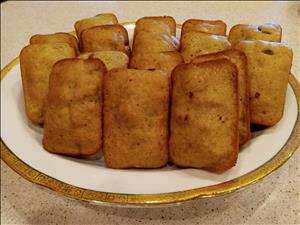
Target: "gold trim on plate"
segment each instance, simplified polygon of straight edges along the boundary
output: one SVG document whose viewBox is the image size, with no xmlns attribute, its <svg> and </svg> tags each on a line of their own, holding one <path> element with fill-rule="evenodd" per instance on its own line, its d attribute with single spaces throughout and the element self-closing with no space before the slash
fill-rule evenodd
<svg viewBox="0 0 300 225">
<path fill-rule="evenodd" d="M 63 182 L 49 176 L 34 169 L 25 163 L 14 154 L 12 150 L 9 149 L 1 139 L 1 158 L 7 165 L 24 178 L 36 184 L 43 186 L 63 195 L 80 200 L 98 203 L 108 203 L 120 205 L 135 206 L 154 206 L 164 204 L 178 203 L 190 200 L 220 196 L 234 192 L 249 185 L 257 182 L 283 165 L 293 154 L 297 149 L 300 144 L 300 117 L 299 113 L 300 109 L 300 85 L 296 78 L 290 74 L 289 81 L 297 100 L 297 106 L 298 110 L 297 119 L 290 137 L 278 153 L 270 160 L 258 168 L 244 175 L 229 181 L 215 185 L 184 191 L 156 194 L 126 194 L 103 192 L 90 190 L 74 186 Z M 19 58 L 17 57 L 1 70 L 1 81 L 8 72 L 19 63 Z M 135 24 L 130 22 L 122 24 Z"/>
</svg>

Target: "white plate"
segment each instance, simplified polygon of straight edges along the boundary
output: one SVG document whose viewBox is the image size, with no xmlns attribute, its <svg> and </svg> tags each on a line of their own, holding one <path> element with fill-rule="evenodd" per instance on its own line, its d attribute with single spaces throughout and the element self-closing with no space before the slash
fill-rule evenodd
<svg viewBox="0 0 300 225">
<path fill-rule="evenodd" d="M 299 140 L 294 138 L 292 147 L 288 150 L 282 149 L 287 143 L 296 124 L 298 113 L 298 82 L 292 77 L 287 90 L 285 107 L 283 117 L 277 125 L 256 133 L 255 137 L 244 147 L 240 153 L 235 167 L 222 174 L 217 174 L 195 169 L 185 169 L 168 166 L 162 169 L 154 169 L 144 170 L 140 169 L 118 170 L 106 168 L 103 159 L 97 160 L 91 160 L 77 159 L 48 153 L 42 146 L 42 128 L 34 126 L 27 120 L 24 110 L 23 94 L 19 64 L 15 61 L 10 65 L 11 69 L 7 68 L 1 72 L 5 76 L 1 82 L 1 137 L 7 148 L 1 148 L 1 156 L 7 164 L 23 176 L 31 181 L 48 187 L 56 191 L 79 199 L 124 204 L 153 204 L 179 202 L 199 197 L 210 197 L 231 192 L 249 184 L 257 181 L 283 164 L 291 155 L 299 144 Z M 132 40 L 134 24 L 124 23 Z M 81 193 L 74 194 L 74 190 Z M 278 158 L 272 159 L 276 154 Z"/>
</svg>

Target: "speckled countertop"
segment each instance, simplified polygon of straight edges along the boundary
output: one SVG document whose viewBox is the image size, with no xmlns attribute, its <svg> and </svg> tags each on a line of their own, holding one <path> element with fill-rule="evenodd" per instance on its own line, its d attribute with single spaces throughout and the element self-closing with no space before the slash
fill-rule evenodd
<svg viewBox="0 0 300 225">
<path fill-rule="evenodd" d="M 15 173 L 1 161 L 1 224 L 122 224 L 127 225 L 142 224 L 151 224 L 155 225 L 166 224 L 182 225 L 189 224 L 300 224 L 300 154 L 298 150 L 293 157 L 281 168 L 266 178 L 261 182 L 229 196 L 191 202 L 172 207 L 147 209 L 117 208 L 94 205 L 66 198 L 30 183 Z M 47 33 L 72 30 L 74 21 L 103 12 L 113 12 L 118 15 L 120 21 L 130 21 L 146 15 L 173 15 L 179 24 L 188 18 L 219 19 L 226 21 L 229 27 L 238 23 L 261 23 L 271 21 L 280 23 L 283 28 L 283 39 L 293 48 L 294 56 L 293 72 L 300 80 L 300 4 L 296 2 L 203 2 L 76 2 L 26 2 L 7 2 L 1 5 L 1 68 L 11 61 L 28 42 L 30 36 L 37 33 Z"/>
</svg>

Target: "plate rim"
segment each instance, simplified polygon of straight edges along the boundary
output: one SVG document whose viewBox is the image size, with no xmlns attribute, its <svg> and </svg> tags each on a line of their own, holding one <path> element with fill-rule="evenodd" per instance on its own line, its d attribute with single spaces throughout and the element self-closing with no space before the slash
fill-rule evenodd
<svg viewBox="0 0 300 225">
<path fill-rule="evenodd" d="M 300 144 L 300 84 L 294 75 L 290 74 L 289 79 L 289 83 L 291 86 L 297 102 L 297 118 L 293 128 L 292 132 L 286 142 L 281 148 L 279 152 L 268 161 L 256 169 L 246 174 L 228 181 L 214 185 L 182 191 L 156 194 L 134 194 L 116 193 L 96 191 L 79 187 L 63 182 L 45 174 L 33 168 L 24 162 L 14 154 L 12 150 L 9 149 L 1 137 L 1 158 L 8 166 L 25 179 L 33 183 L 44 187 L 62 195 L 76 199 L 93 203 L 134 207 L 170 205 L 197 199 L 216 197 L 232 193 L 248 186 L 262 180 L 266 176 L 280 168 L 295 152 Z M 19 57 L 16 57 L 1 70 L 1 86 L 3 79 L 13 68 L 19 64 Z M 136 22 L 125 22 L 121 25 L 134 25 Z M 181 28 L 181 24 L 177 24 L 177 28 Z"/>
</svg>

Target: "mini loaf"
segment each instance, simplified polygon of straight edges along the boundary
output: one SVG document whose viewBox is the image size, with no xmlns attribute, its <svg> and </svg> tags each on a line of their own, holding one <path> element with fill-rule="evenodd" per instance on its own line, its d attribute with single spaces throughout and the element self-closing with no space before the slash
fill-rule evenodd
<svg viewBox="0 0 300 225">
<path fill-rule="evenodd" d="M 128 50 L 127 46 L 129 45 L 129 40 L 127 31 L 123 26 L 119 25 L 102 25 L 104 26 L 99 26 L 90 28 L 83 31 L 81 35 L 81 51 L 84 52 L 107 51 L 120 51 L 128 54 Z"/>
<path fill-rule="evenodd" d="M 101 123 L 102 115 L 102 89 L 103 77 L 106 72 L 104 64 L 98 59 L 73 59 L 67 59 L 59 61 L 54 65 L 50 78 L 49 91 L 45 116 L 43 143 L 44 148 L 49 152 L 73 156 L 86 156 L 95 154 L 101 149 L 102 141 L 102 127 Z"/>
<path fill-rule="evenodd" d="M 237 67 L 227 59 L 218 59 L 213 61 L 209 61 L 197 64 L 182 64 L 178 66 L 173 70 L 172 77 L 173 88 L 172 93 L 171 119 L 170 130 L 170 157 L 172 162 L 176 165 L 183 167 L 203 168 L 211 171 L 222 172 L 234 166 L 237 160 L 238 146 L 238 101 L 237 78 Z"/>
<path fill-rule="evenodd" d="M 140 53 L 133 55 L 131 59 L 130 60 L 130 68 L 138 69 L 157 70 L 161 70 L 165 71 L 169 74 L 171 74 L 172 70 L 179 64 L 183 62 L 183 60 L 180 53 L 176 51 L 171 51 L 169 52 L 156 52 Z"/>
<path fill-rule="evenodd" d="M 137 20 L 135 29 L 134 36 L 130 66 L 130 68 L 142 69 L 155 70 L 160 69 L 166 71 L 169 75 L 172 70 L 176 65 L 182 61 L 181 55 L 177 52 L 179 47 L 179 42 L 176 37 L 176 23 L 173 17 L 167 16 L 158 16 L 156 17 L 144 17 Z"/>
<path fill-rule="evenodd" d="M 127 68 L 128 66 L 129 60 L 128 56 L 124 53 L 119 51 L 101 51 L 99 52 L 94 52 L 84 53 L 79 56 L 79 58 L 85 59 L 92 58 L 90 59 L 96 58 L 101 60 L 105 65 L 108 71 L 109 70 L 121 68 Z"/>
<path fill-rule="evenodd" d="M 181 35 L 182 35 L 191 31 L 199 31 L 205 33 L 217 35 L 221 35 L 225 36 L 226 34 L 226 23 L 220 20 L 207 20 L 193 19 L 189 19 L 184 22 L 182 26 Z"/>
<path fill-rule="evenodd" d="M 267 23 L 266 24 L 258 25 L 254 25 L 238 24 L 231 28 L 228 39 L 231 43 L 233 45 L 237 44 L 239 41 L 244 40 L 262 40 L 274 42 L 281 42 L 282 30 L 279 24 Z"/>
<path fill-rule="evenodd" d="M 283 44 L 279 43 L 263 41 L 242 41 L 234 47 L 246 53 L 248 65 L 248 73 L 250 84 L 250 99 L 251 123 L 268 126 L 271 126 L 277 123 L 282 117 L 284 108 L 285 98 L 292 61 L 293 55 L 292 50 Z"/>
<path fill-rule="evenodd" d="M 141 53 L 155 52 L 176 51 L 177 51 L 178 47 L 177 43 L 174 40 L 171 35 L 165 34 L 161 34 L 157 35 L 157 34 L 145 31 L 141 31 L 135 36 L 133 44 L 133 55 Z"/>
<path fill-rule="evenodd" d="M 110 13 L 101 13 L 103 14 L 99 14 L 94 17 L 87 18 L 77 21 L 74 26 L 75 28 L 76 34 L 78 38 L 79 40 L 82 32 L 86 29 L 97 26 L 103 25 L 107 25 L 118 24 L 118 22 L 117 18 L 114 14 Z"/>
<path fill-rule="evenodd" d="M 146 31 L 154 33 L 159 34 L 165 33 L 172 36 L 176 36 L 176 22 L 174 18 L 169 16 L 156 16 L 152 17 L 144 17 L 137 20 L 136 23 L 135 34 L 139 33 L 139 31 Z"/>
<path fill-rule="evenodd" d="M 167 73 L 159 70 L 154 71 L 127 69 L 111 70 L 105 78 L 104 89 L 104 147 L 104 158 L 107 166 L 111 168 L 158 168 L 166 165 L 168 158 L 168 117 L 169 95 L 169 77 Z"/>
<path fill-rule="evenodd" d="M 53 65 L 58 61 L 62 59 L 76 57 L 76 53 L 74 49 L 69 44 L 65 43 L 46 43 L 44 44 L 32 44 L 27 46 L 23 48 L 20 54 L 20 64 L 25 104 L 25 109 L 27 116 L 32 123 L 39 124 L 43 124 L 44 118 L 44 109 L 46 97 L 48 93 L 49 82 L 49 78 L 51 71 Z"/>
<path fill-rule="evenodd" d="M 224 58 L 229 60 L 236 65 L 238 72 L 238 77 L 237 75 L 238 83 L 239 107 L 239 146 L 244 144 L 251 138 L 250 125 L 250 118 L 249 97 L 249 93 L 250 89 L 249 84 L 247 72 L 247 61 L 246 57 L 244 53 L 238 50 L 232 49 L 220 52 L 204 55 L 196 57 L 192 62 L 194 63 L 198 63 Z"/>
<path fill-rule="evenodd" d="M 181 38 L 180 44 L 181 43 L 180 51 L 183 57 L 185 63 L 189 63 L 190 62 L 196 57 L 200 55 L 222 51 L 231 48 L 231 46 L 229 42 L 226 37 L 217 35 L 212 35 L 206 34 L 202 32 L 196 31 L 191 31 L 187 33 L 185 33 Z"/>
<path fill-rule="evenodd" d="M 68 44 L 75 49 L 76 52 L 78 52 L 78 45 L 76 37 L 68 33 L 58 32 L 60 33 L 48 34 L 37 34 L 31 37 L 30 40 L 30 44 L 36 44 L 53 43 L 66 43 Z"/>
</svg>

